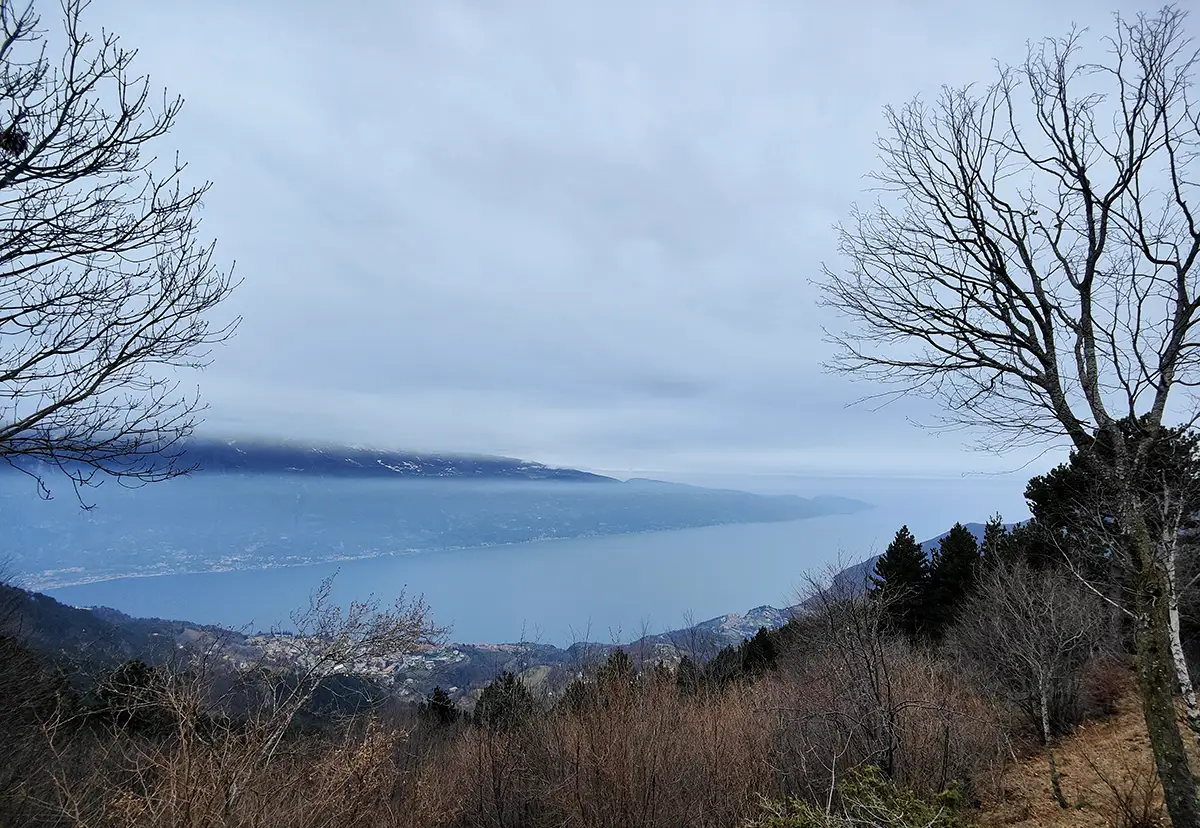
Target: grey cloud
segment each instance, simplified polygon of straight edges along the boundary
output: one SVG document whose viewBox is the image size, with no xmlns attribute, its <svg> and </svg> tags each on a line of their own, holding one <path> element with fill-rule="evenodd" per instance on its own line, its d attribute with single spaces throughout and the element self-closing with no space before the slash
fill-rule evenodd
<svg viewBox="0 0 1200 828">
<path fill-rule="evenodd" d="M 511 454 L 588 467 L 752 471 L 929 471 L 1013 465 L 964 453 L 961 439 L 926 435 L 906 421 L 933 411 L 920 401 L 877 412 L 845 405 L 870 390 L 822 373 L 821 325 L 837 323 L 816 305 L 811 279 L 836 256 L 831 226 L 862 193 L 883 104 L 990 76 L 992 59 L 1017 60 L 1027 39 L 1064 32 L 1074 19 L 1103 25 L 1091 3 L 1011 2 L 1000 15 L 950 2 L 749 3 L 359 3 L 345 9 L 307 2 L 173 4 L 126 0 L 89 9 L 92 24 L 112 28 L 140 50 L 139 66 L 189 102 L 171 142 L 214 187 L 206 203 L 205 225 L 246 281 L 229 309 L 246 317 L 240 333 L 198 380 L 213 409 L 207 427 L 216 432 L 341 439 L 403 447 Z"/>
</svg>

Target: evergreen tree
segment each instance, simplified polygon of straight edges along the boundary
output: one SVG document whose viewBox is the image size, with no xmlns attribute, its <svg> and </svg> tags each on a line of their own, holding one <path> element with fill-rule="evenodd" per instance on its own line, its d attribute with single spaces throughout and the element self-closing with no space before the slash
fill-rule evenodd
<svg viewBox="0 0 1200 828">
<path fill-rule="evenodd" d="M 1013 550 L 1010 535 L 1001 515 L 997 513 L 986 523 L 980 553 L 984 562 L 990 566 L 1007 559 Z"/>
<path fill-rule="evenodd" d="M 1068 560 L 1073 569 L 1094 583 L 1106 583 L 1118 593 L 1123 585 L 1113 582 L 1113 550 L 1119 546 L 1120 526 L 1113 492 L 1105 485 L 1103 477 L 1094 473 L 1095 458 L 1077 451 L 1072 453 L 1068 461 L 1029 481 L 1024 494 L 1034 519 L 1027 526 L 1038 559 L 1030 562 L 1036 566 L 1057 566 Z M 1198 527 L 1196 516 L 1200 514 L 1200 432 L 1185 428 L 1162 428 L 1149 446 L 1144 462 L 1139 466 L 1137 478 L 1128 481 L 1149 505 L 1145 518 L 1152 538 L 1178 533 L 1193 537 Z M 1099 434 L 1092 454 L 1102 457 L 1112 453 L 1111 439 Z M 1120 423 L 1121 430 L 1132 435 L 1141 428 L 1139 421 L 1127 418 Z"/>
<path fill-rule="evenodd" d="M 524 720 L 533 712 L 535 705 L 534 699 L 522 681 L 510 671 L 505 671 L 496 679 L 485 686 L 474 709 L 473 720 L 475 725 L 495 730 L 504 729 L 514 726 Z"/>
<path fill-rule="evenodd" d="M 441 686 L 436 686 L 425 703 L 422 707 L 422 712 L 440 725 L 449 725 L 454 723 L 459 719 L 460 711 L 447 692 Z"/>
<path fill-rule="evenodd" d="M 605 707 L 615 706 L 620 707 L 630 704 L 637 689 L 637 672 L 632 660 L 625 651 L 618 649 L 612 652 L 597 673 L 596 686 L 598 698 Z"/>
<path fill-rule="evenodd" d="M 566 688 L 562 697 L 558 703 L 559 709 L 578 714 L 588 709 L 593 705 L 596 693 L 594 687 L 582 679 L 576 678 Z"/>
<path fill-rule="evenodd" d="M 925 625 L 929 595 L 929 565 L 924 551 L 905 524 L 899 531 L 875 565 L 871 593 L 885 600 L 889 622 L 893 628 L 912 638 L 918 636 Z"/>
<path fill-rule="evenodd" d="M 717 689 L 741 678 L 743 674 L 743 653 L 741 645 L 730 645 L 723 648 L 712 658 L 707 661 L 703 666 L 705 686 L 710 689 Z"/>
<path fill-rule="evenodd" d="M 777 633 L 773 632 L 762 626 L 752 638 L 746 640 L 742 646 L 742 670 L 748 675 L 754 675 L 775 668 L 780 650 Z"/>
<path fill-rule="evenodd" d="M 956 523 L 948 533 L 940 540 L 938 548 L 934 553 L 930 569 L 929 608 L 929 632 L 935 639 L 956 621 L 958 609 L 964 600 L 972 593 L 980 560 L 979 545 L 974 535 L 960 523 Z"/>
<path fill-rule="evenodd" d="M 1093 582 L 1104 582 L 1110 569 L 1108 550 L 1117 540 L 1119 529 L 1107 507 L 1101 487 L 1086 468 L 1086 462 L 1078 452 L 1073 452 L 1069 461 L 1031 479 L 1026 486 L 1025 497 L 1032 516 L 1026 532 L 1031 557 L 1046 565 L 1057 565 L 1067 560 L 1084 577 Z"/>
<path fill-rule="evenodd" d="M 606 661 L 600 668 L 597 675 L 597 684 L 606 689 L 632 689 L 636 682 L 636 670 L 631 658 L 624 650 L 616 649 L 609 656 Z"/>
<path fill-rule="evenodd" d="M 704 679 L 702 669 L 688 656 L 684 655 L 681 659 L 676 671 L 676 681 L 679 692 L 683 695 L 695 695 L 701 688 Z"/>
<path fill-rule="evenodd" d="M 165 686 L 165 675 L 159 670 L 140 660 L 129 660 L 120 665 L 101 681 L 95 691 L 99 703 L 95 712 L 100 716 L 111 720 L 121 727 L 132 731 L 161 734 L 169 732 L 174 722 L 174 717 L 162 691 Z"/>
<path fill-rule="evenodd" d="M 1063 559 L 1057 543 L 1037 520 L 1030 520 L 1009 529 L 1006 533 L 1000 556 L 1002 562 L 1012 565 L 1024 563 L 1037 572 L 1045 571 L 1062 565 Z M 984 563 L 991 564 L 985 541 Z"/>
</svg>

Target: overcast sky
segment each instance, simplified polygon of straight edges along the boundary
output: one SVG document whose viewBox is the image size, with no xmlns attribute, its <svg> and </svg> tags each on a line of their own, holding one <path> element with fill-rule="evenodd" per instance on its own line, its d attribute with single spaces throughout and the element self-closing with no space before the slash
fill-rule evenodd
<svg viewBox="0 0 1200 828">
<path fill-rule="evenodd" d="M 929 412 L 913 404 L 876 411 L 845 406 L 871 389 L 822 372 L 822 326 L 838 324 L 814 304 L 820 263 L 837 264 L 833 225 L 863 193 L 885 104 L 993 76 L 993 60 L 1017 61 L 1029 39 L 1065 33 L 1073 22 L 1107 33 L 1112 3 L 1020 0 L 985 5 L 956 2 L 470 2 L 435 0 L 346 3 L 124 0 L 93 4 L 86 19 L 120 34 L 155 83 L 187 98 L 180 123 L 158 152 L 180 151 L 196 177 L 215 182 L 204 208 L 204 230 L 245 281 L 230 305 L 245 321 L 201 379 L 211 433 L 323 439 L 427 450 L 498 453 L 587 468 L 731 472 L 954 474 L 1016 465 L 967 451 L 960 436 L 932 436 L 909 424 Z"/>
</svg>

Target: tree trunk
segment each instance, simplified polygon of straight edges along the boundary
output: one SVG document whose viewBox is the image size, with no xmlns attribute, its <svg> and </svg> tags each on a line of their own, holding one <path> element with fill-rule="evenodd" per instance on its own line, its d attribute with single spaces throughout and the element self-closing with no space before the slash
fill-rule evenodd
<svg viewBox="0 0 1200 828">
<path fill-rule="evenodd" d="M 1180 630 L 1180 621 L 1177 596 L 1173 596 L 1170 609 L 1170 645 L 1178 686 L 1185 705 L 1188 725 L 1197 741 L 1200 742 L 1200 709 L 1182 646 Z"/>
<path fill-rule="evenodd" d="M 1049 697 L 1045 677 L 1040 674 L 1038 678 L 1039 700 L 1039 707 L 1040 721 L 1043 741 L 1043 745 L 1048 747 L 1050 745 L 1052 736 L 1051 729 L 1049 703 Z"/>
<path fill-rule="evenodd" d="M 1136 498 L 1127 497 L 1122 516 L 1124 540 L 1128 547 L 1135 604 L 1135 638 L 1137 681 L 1149 737 L 1168 813 L 1175 828 L 1197 828 L 1200 824 L 1196 787 L 1177 720 L 1172 690 L 1177 681 L 1172 653 L 1170 626 L 1170 589 L 1165 564 L 1157 553 Z"/>
<path fill-rule="evenodd" d="M 1046 677 L 1039 671 L 1038 683 L 1039 695 L 1040 719 L 1044 746 L 1047 751 L 1053 797 L 1062 809 L 1067 809 L 1069 805 L 1062 791 L 1060 779 L 1051 742 L 1050 708 Z"/>
<path fill-rule="evenodd" d="M 1169 592 L 1169 628 L 1171 651 L 1180 694 L 1185 704 L 1188 725 L 1195 739 L 1200 743 L 1200 709 L 1182 646 L 1180 626 L 1179 594 L 1177 564 L 1177 537 L 1166 537 L 1162 539 L 1166 549 L 1166 557 Z"/>
</svg>

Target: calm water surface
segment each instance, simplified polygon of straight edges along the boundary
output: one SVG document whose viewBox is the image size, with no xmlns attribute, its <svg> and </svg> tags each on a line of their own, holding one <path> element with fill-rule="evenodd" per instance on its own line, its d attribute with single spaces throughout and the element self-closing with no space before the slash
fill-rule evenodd
<svg viewBox="0 0 1200 828">
<path fill-rule="evenodd" d="M 456 551 L 401 555 L 310 566 L 119 579 L 49 590 L 58 599 L 77 605 L 107 605 L 135 615 L 164 617 L 260 629 L 287 622 L 290 611 L 306 603 L 308 594 L 323 578 L 338 571 L 334 595 L 343 601 L 371 594 L 386 600 L 403 590 L 424 594 L 439 622 L 451 625 L 453 640 L 478 642 L 526 639 L 562 644 L 577 640 L 622 640 L 683 626 L 689 617 L 698 621 L 764 604 L 788 605 L 806 576 L 841 560 L 848 563 L 881 551 L 900 524 L 908 523 L 919 538 L 934 537 L 956 521 L 982 521 L 998 510 L 1009 520 L 1025 517 L 1020 496 L 1023 482 L 1012 478 L 892 479 L 794 479 L 754 486 L 750 480 L 728 482 L 773 493 L 834 494 L 860 498 L 879 505 L 868 512 L 783 523 L 730 525 L 652 533 L 536 542 Z"/>
</svg>

